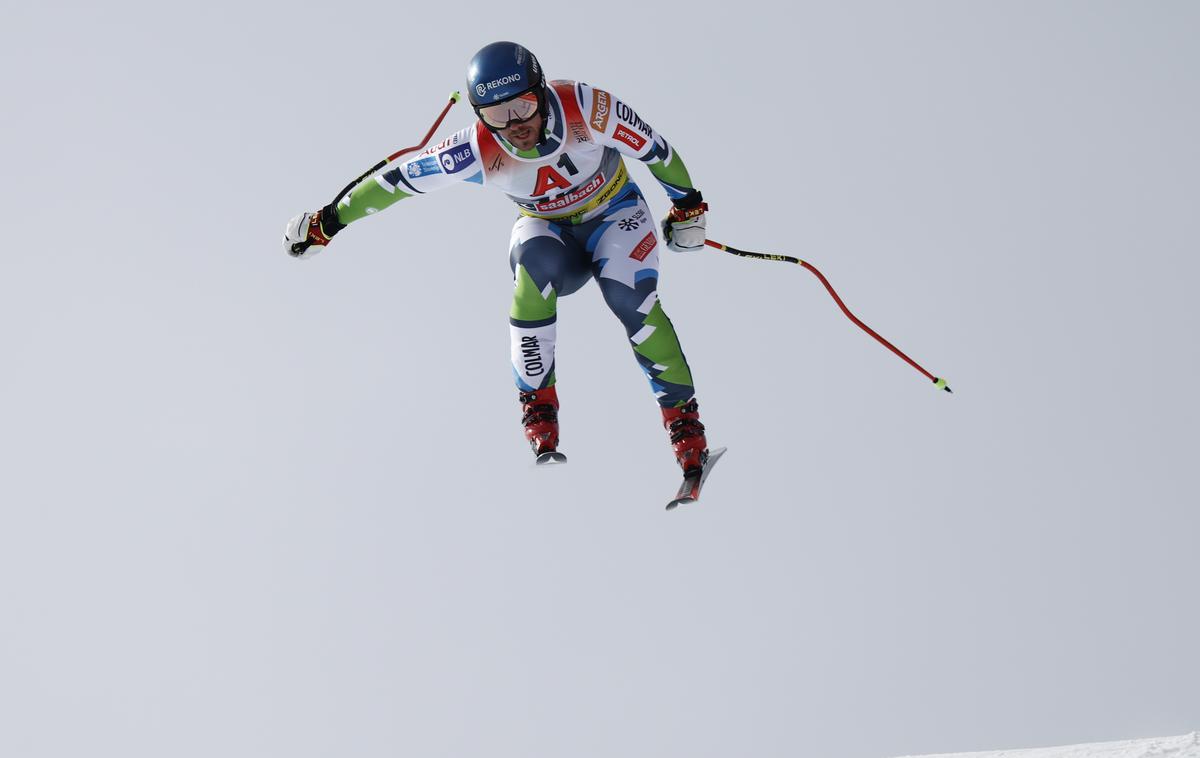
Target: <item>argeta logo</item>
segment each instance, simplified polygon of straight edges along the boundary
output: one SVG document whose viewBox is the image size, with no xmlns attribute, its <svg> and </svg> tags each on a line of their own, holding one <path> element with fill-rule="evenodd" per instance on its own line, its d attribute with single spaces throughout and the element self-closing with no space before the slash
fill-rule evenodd
<svg viewBox="0 0 1200 758">
<path fill-rule="evenodd" d="M 609 94 L 605 91 L 598 89 L 593 89 L 593 101 L 590 118 L 591 125 L 598 132 L 602 133 L 606 130 L 609 118 L 610 108 Z"/>
</svg>

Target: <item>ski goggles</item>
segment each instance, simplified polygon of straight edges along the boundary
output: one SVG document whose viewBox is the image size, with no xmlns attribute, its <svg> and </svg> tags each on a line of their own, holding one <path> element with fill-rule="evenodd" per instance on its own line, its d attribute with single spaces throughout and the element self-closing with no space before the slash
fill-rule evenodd
<svg viewBox="0 0 1200 758">
<path fill-rule="evenodd" d="M 504 129 L 512 124 L 527 121 L 537 114 L 539 107 L 539 99 L 535 92 L 527 92 L 514 98 L 495 104 L 479 106 L 475 108 L 477 114 L 486 125 L 495 129 Z"/>
</svg>

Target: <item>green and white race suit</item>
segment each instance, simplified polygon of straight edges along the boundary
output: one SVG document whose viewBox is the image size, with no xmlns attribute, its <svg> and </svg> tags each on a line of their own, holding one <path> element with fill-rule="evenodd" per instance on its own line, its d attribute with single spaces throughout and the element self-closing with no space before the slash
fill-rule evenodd
<svg viewBox="0 0 1200 758">
<path fill-rule="evenodd" d="M 555 381 L 556 299 L 580 289 L 589 279 L 595 278 L 608 305 L 624 326 L 639 365 L 647 375 L 658 402 L 665 407 L 680 406 L 695 394 L 691 374 L 674 329 L 657 297 L 660 245 L 657 226 L 637 186 L 630 180 L 623 157 L 644 161 L 671 199 L 681 198 L 694 188 L 679 154 L 632 108 L 605 90 L 580 83 L 557 81 L 548 85 L 543 139 L 531 150 L 518 150 L 479 121 L 403 162 L 389 165 L 354 188 L 337 206 L 338 219 L 346 225 L 389 206 L 399 200 L 464 182 L 500 188 L 517 206 L 521 215 L 513 227 L 509 250 L 515 289 L 510 318 L 512 368 L 518 388 L 526 391 L 551 386 Z"/>
</svg>

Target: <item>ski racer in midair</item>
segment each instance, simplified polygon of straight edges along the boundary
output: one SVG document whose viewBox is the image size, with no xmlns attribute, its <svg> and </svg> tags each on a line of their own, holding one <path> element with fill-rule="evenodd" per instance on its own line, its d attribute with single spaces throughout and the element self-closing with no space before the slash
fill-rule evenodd
<svg viewBox="0 0 1200 758">
<path fill-rule="evenodd" d="M 700 470 L 709 458 L 704 426 L 700 423 L 691 373 L 673 326 L 658 299 L 659 243 L 655 222 L 638 186 L 630 179 L 622 156 L 643 161 L 674 203 L 661 228 L 671 250 L 696 251 L 705 247 L 705 204 L 678 154 L 635 110 L 608 91 L 571 81 L 546 81 L 536 57 L 522 46 L 511 42 L 496 42 L 483 47 L 470 62 L 467 83 L 477 122 L 403 162 L 391 164 L 358 185 L 337 204 L 295 217 L 287 227 L 283 245 L 292 254 L 302 258 L 320 251 L 343 227 L 402 200 L 466 181 L 499 188 L 518 206 L 520 216 L 513 227 L 509 250 L 515 288 L 510 317 L 512 367 L 522 407 L 525 434 L 539 460 L 560 460 L 555 379 L 556 301 L 595 278 L 607 304 L 623 325 L 639 365 L 648 377 L 679 464 L 687 476 Z"/>
</svg>

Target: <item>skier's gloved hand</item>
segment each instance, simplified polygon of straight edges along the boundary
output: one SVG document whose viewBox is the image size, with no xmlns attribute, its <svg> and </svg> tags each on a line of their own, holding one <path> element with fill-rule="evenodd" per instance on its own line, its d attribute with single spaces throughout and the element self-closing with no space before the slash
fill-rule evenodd
<svg viewBox="0 0 1200 758">
<path fill-rule="evenodd" d="M 300 214 L 290 220 L 286 227 L 283 242 L 284 250 L 294 257 L 301 258 L 310 257 L 323 250 L 333 236 L 346 226 L 337 219 L 336 210 L 330 204 L 317 212 Z"/>
<path fill-rule="evenodd" d="M 705 213 L 708 207 L 698 190 L 692 189 L 685 196 L 674 201 L 674 205 L 662 224 L 663 236 L 669 248 L 677 252 L 693 252 L 701 249 L 705 246 L 706 234 L 706 220 Z"/>
</svg>

